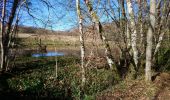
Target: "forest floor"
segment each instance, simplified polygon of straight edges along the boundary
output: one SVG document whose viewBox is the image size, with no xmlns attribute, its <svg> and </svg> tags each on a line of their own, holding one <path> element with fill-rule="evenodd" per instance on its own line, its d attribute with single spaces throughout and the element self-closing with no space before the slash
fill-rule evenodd
<svg viewBox="0 0 170 100">
<path fill-rule="evenodd" d="M 162 72 L 164 73 L 159 73 L 153 77 L 153 81 L 151 83 L 147 83 L 143 80 L 126 80 L 123 82 L 114 87 L 114 88 L 104 91 L 98 95 L 96 99 L 99 100 L 169 100 L 170 98 L 170 73 L 168 73 Z"/>
<path fill-rule="evenodd" d="M 96 100 L 169 100 L 170 96 L 170 74 L 166 73 L 161 73 L 156 79 L 153 83 L 152 85 L 141 81 L 135 81 L 127 82 L 128 84 L 125 89 L 122 90 L 123 86 L 120 87 L 120 83 L 119 85 L 119 89 L 117 88 L 115 88 L 111 91 L 110 89 L 109 91 L 107 90 L 102 91 L 101 93 L 96 96 Z M 12 99 L 25 100 L 30 100 L 35 99 L 32 95 L 29 97 L 30 94 L 24 95 L 26 93 L 22 92 L 24 93 L 20 92 L 10 91 L 5 87 L 3 87 L 5 89 L 7 89 L 7 92 L 6 90 L 0 90 L 0 97 L 6 99 Z M 7 84 L 5 80 L 4 82 L 6 83 L 2 83 L 2 78 L 1 81 L 1 86 L 2 84 L 6 86 Z M 93 99 L 85 99 L 88 100 L 95 100 Z M 57 99 L 60 100 L 64 100 L 62 99 Z M 23 95 L 21 95 L 22 93 Z M 1 88 L 2 89 L 2 86 Z M 48 99 L 48 96 L 47 97 Z"/>
</svg>

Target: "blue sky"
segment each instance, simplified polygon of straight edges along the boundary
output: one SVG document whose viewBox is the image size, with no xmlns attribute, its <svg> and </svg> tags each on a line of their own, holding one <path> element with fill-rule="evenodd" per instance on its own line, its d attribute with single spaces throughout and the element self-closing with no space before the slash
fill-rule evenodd
<svg viewBox="0 0 170 100">
<path fill-rule="evenodd" d="M 31 17 L 27 12 L 26 9 L 23 9 L 20 13 L 21 16 L 20 25 L 29 26 L 39 27 L 44 28 L 56 30 L 60 30 L 62 31 L 69 30 L 71 28 L 76 26 L 77 24 L 77 16 L 75 11 L 70 11 L 73 9 L 67 9 L 67 6 L 63 6 L 68 3 L 60 4 L 61 1 L 61 3 L 68 0 L 47 0 L 53 7 L 54 8 L 49 8 L 49 11 L 48 8 L 45 3 L 40 2 L 40 0 L 31 0 L 31 5 L 28 7 L 32 8 L 30 10 L 31 15 L 32 15 L 36 18 Z"/>
<path fill-rule="evenodd" d="M 40 0 L 31 0 L 31 5 L 29 6 L 30 10 L 30 13 L 36 18 L 33 18 L 27 13 L 26 9 L 23 9 L 20 13 L 21 16 L 20 25 L 29 26 L 39 27 L 48 29 L 57 30 L 63 31 L 68 30 L 72 28 L 77 26 L 77 21 L 76 8 L 75 10 L 76 5 L 75 0 L 45 0 L 43 1 L 47 1 L 54 7 L 48 9 L 48 8 L 45 3 L 39 1 L 42 1 Z M 98 15 L 102 15 L 100 20 L 103 22 L 107 22 L 112 21 L 106 15 L 106 13 L 101 13 L 104 11 L 102 10 L 101 9 L 99 13 L 98 11 Z M 101 5 L 105 3 L 104 1 L 108 1 L 106 0 L 101 0 L 99 8 L 103 8 L 102 7 Z M 83 9 L 88 9 L 84 6 L 83 1 L 84 0 L 81 0 L 81 7 L 82 5 Z M 115 3 L 117 3 L 117 0 L 115 0 L 114 4 Z M 97 5 L 94 5 L 94 9 L 95 8 Z M 115 4 L 116 6 L 119 4 Z M 93 0 L 96 1 L 98 0 Z M 74 2 L 69 2 L 72 1 Z M 95 4 L 97 4 L 96 2 Z M 117 12 L 116 10 L 115 12 Z"/>
</svg>

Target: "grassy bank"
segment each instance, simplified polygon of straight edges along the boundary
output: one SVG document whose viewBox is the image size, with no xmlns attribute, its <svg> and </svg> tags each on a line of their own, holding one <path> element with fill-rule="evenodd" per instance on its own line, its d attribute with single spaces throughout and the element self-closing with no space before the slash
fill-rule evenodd
<svg viewBox="0 0 170 100">
<path fill-rule="evenodd" d="M 42 39 L 41 42 L 42 45 L 45 45 L 49 48 L 54 48 L 55 47 L 59 48 L 70 47 L 74 47 L 74 48 L 79 46 L 79 42 L 74 41 L 70 41 L 58 40 L 44 39 Z M 40 43 L 40 40 L 36 38 L 18 38 L 17 41 L 18 46 L 22 48 L 37 48 Z"/>
<path fill-rule="evenodd" d="M 81 73 L 80 68 L 80 59 L 76 57 L 70 56 L 62 56 L 57 58 L 58 60 L 58 76 L 56 79 L 55 74 L 56 74 L 55 67 L 56 62 L 55 61 L 55 57 L 43 57 L 39 58 L 29 57 L 16 58 L 15 68 L 10 72 L 0 75 L 0 96 L 9 99 L 17 99 L 21 100 L 26 99 L 32 100 L 33 99 L 53 99 L 66 100 L 64 99 L 71 100 L 78 100 L 80 96 Z M 85 86 L 85 100 L 101 100 L 108 99 L 106 100 L 123 99 L 128 99 L 132 100 L 137 99 L 152 99 L 165 98 L 164 100 L 167 100 L 165 95 L 170 95 L 169 94 L 170 85 L 168 84 L 170 79 L 170 74 L 166 73 L 161 73 L 156 75 L 153 82 L 151 84 L 144 81 L 144 77 L 142 76 L 135 80 L 130 79 L 126 78 L 125 80 L 121 81 L 114 80 L 112 71 L 105 69 L 97 69 L 92 66 L 86 69 L 86 78 L 87 78 Z M 163 94 L 165 97 L 161 97 Z"/>
<path fill-rule="evenodd" d="M 22 58 L 18 58 L 16 62 L 16 65 L 12 72 L 6 73 L 8 77 L 5 77 L 1 78 L 1 82 L 5 81 L 6 84 L 1 84 L 1 88 L 4 87 L 1 91 L 1 96 L 9 97 L 11 94 L 13 97 L 20 98 L 33 98 L 33 99 L 37 98 L 62 99 L 78 99 L 80 91 L 81 75 L 79 63 L 79 58 L 75 57 L 66 57 L 62 56 L 64 57 L 58 57 L 58 76 L 56 79 L 55 74 L 55 59 L 54 57 L 50 57 L 46 58 L 47 57 L 37 58 L 28 57 Z M 114 83 L 114 79 L 112 79 L 112 72 L 108 70 L 104 69 L 97 70 L 96 68 L 86 68 L 86 78 L 87 78 L 85 90 L 86 97 L 85 98 L 93 99 L 95 98 L 95 94 L 102 91 L 110 86 Z M 2 74 L 1 77 L 3 76 Z"/>
</svg>

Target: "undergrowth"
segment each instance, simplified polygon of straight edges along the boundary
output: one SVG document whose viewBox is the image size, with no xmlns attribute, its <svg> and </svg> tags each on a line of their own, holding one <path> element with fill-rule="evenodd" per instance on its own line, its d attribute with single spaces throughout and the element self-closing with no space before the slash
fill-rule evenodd
<svg viewBox="0 0 170 100">
<path fill-rule="evenodd" d="M 7 82 L 11 91 L 19 92 L 20 93 L 24 96 L 25 96 L 36 97 L 42 98 L 49 97 L 47 98 L 68 99 L 79 99 L 80 93 L 81 76 L 80 65 L 79 66 L 80 61 L 79 58 L 75 57 L 66 57 L 62 56 L 64 57 L 58 57 L 58 76 L 56 79 L 55 74 L 55 57 L 51 57 L 45 58 L 46 57 L 38 58 L 34 58 L 30 57 L 22 59 L 18 58 L 18 60 L 16 60 L 16 66 L 14 70 L 11 72 L 15 74 L 16 75 L 12 77 L 7 79 Z M 91 68 L 86 68 L 86 74 L 85 95 L 85 100 L 89 100 L 95 98 L 96 93 L 100 92 L 106 89 L 111 86 L 114 82 L 114 80 L 112 76 L 112 72 L 110 70 L 102 69 L 95 69 L 97 68 L 89 67 Z"/>
</svg>

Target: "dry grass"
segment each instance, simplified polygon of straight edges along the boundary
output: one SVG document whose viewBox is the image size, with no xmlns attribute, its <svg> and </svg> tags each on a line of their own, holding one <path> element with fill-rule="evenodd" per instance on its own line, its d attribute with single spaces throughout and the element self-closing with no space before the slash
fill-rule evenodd
<svg viewBox="0 0 170 100">
<path fill-rule="evenodd" d="M 143 78 L 136 80 L 132 80 L 128 79 L 121 82 L 110 89 L 105 91 L 101 93 L 97 96 L 97 100 L 169 100 L 170 96 L 170 74 L 166 73 L 162 73 L 157 76 L 156 77 L 154 81 L 150 83 L 146 82 L 145 82 Z"/>
</svg>

